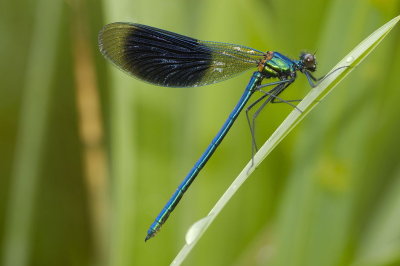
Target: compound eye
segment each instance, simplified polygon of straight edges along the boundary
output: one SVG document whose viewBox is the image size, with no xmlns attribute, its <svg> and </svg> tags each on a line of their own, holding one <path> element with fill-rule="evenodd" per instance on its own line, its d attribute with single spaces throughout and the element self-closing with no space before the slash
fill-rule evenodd
<svg viewBox="0 0 400 266">
<path fill-rule="evenodd" d="M 310 71 L 315 71 L 316 69 L 316 59 L 314 55 L 312 54 L 307 54 L 309 53 L 302 55 L 302 61 L 305 68 Z"/>
</svg>

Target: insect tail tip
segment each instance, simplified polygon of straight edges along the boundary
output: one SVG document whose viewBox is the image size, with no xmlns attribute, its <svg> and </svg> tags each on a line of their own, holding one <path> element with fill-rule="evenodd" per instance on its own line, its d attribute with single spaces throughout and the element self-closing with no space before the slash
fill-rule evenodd
<svg viewBox="0 0 400 266">
<path fill-rule="evenodd" d="M 149 230 L 145 239 L 145 242 L 147 242 L 147 240 L 148 240 L 155 236 L 157 231 L 150 229 Z"/>
<path fill-rule="evenodd" d="M 147 235 L 145 239 L 145 242 L 147 242 L 147 240 L 148 240 L 153 237 L 151 235 Z"/>
</svg>

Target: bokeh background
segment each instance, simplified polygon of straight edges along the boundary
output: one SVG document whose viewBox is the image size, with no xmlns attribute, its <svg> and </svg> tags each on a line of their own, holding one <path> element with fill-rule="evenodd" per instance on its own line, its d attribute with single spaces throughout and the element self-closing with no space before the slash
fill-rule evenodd
<svg viewBox="0 0 400 266">
<path fill-rule="evenodd" d="M 144 238 L 149 225 L 216 133 L 242 93 L 251 72 L 218 84 L 195 88 L 162 88 L 140 82 L 114 68 L 98 51 L 97 32 L 107 23 L 118 21 L 136 22 L 162 28 L 201 39 L 242 44 L 261 50 L 276 50 L 296 59 L 301 51 L 317 51 L 319 77 L 324 74 L 370 33 L 400 13 L 400 0 L 329 0 L 325 1 L 257 0 L 40 0 L 0 1 L 0 266 L 101 265 L 168 265 L 183 245 L 185 232 L 191 224 L 205 215 L 251 157 L 251 140 L 245 116 L 241 115 L 230 132 L 157 237 L 145 243 Z M 275 150 L 262 164 L 211 226 L 184 265 L 272 265 L 277 266 L 400 265 L 400 29 L 398 25 L 369 57 L 342 82 Z M 257 124 L 257 141 L 261 145 L 291 110 L 286 104 L 276 104 L 265 108 Z M 301 99 L 310 90 L 305 77 L 301 76 L 282 96 L 286 99 Z"/>
</svg>

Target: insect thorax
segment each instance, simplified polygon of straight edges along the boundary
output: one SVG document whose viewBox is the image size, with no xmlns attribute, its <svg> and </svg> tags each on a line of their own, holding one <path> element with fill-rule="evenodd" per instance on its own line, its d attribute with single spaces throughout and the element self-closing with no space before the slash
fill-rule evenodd
<svg viewBox="0 0 400 266">
<path fill-rule="evenodd" d="M 269 58 L 263 62 L 263 68 L 261 72 L 265 75 L 266 78 L 276 78 L 287 77 L 291 76 L 296 72 L 296 68 L 295 63 L 294 61 L 284 56 L 277 52 L 268 52 Z"/>
</svg>

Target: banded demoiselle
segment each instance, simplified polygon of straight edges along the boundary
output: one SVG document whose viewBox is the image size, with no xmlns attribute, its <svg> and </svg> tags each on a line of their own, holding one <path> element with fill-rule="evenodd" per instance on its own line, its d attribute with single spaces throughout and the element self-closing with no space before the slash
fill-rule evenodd
<svg viewBox="0 0 400 266">
<path fill-rule="evenodd" d="M 255 91 L 261 92 L 261 97 L 247 107 L 246 114 L 248 120 L 253 141 L 253 155 L 256 148 L 254 137 L 254 121 L 265 105 L 271 102 L 284 102 L 292 104 L 279 98 L 279 94 L 295 81 L 297 71 L 304 73 L 313 88 L 318 80 L 310 73 L 316 71 L 316 59 L 314 54 L 308 53 L 301 53 L 299 60 L 293 60 L 278 52 L 270 51 L 264 52 L 240 45 L 226 43 L 203 41 L 164 30 L 140 24 L 126 23 L 113 23 L 105 26 L 99 33 L 99 46 L 102 54 L 119 68 L 137 78 L 156 85 L 168 87 L 194 87 L 212 84 L 232 77 L 251 68 L 256 69 L 237 104 L 222 127 L 200 158 L 195 164 L 151 225 L 144 240 L 150 239 L 158 232 L 196 177 L 215 151 Z M 253 115 L 251 123 L 248 111 L 258 104 L 260 105 Z M 273 78 L 278 80 L 265 84 L 260 84 L 263 80 Z M 262 91 L 262 87 L 273 86 L 269 91 Z"/>
</svg>

